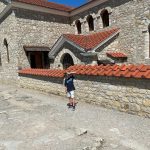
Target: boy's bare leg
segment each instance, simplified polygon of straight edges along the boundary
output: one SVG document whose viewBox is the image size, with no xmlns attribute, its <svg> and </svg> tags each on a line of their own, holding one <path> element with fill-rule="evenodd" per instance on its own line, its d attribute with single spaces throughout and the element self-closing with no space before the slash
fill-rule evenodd
<svg viewBox="0 0 150 150">
<path fill-rule="evenodd" d="M 69 99 L 69 104 L 72 105 L 73 103 L 71 96 Z"/>
<path fill-rule="evenodd" d="M 75 100 L 76 99 L 72 98 L 72 104 L 73 112 L 75 109 Z"/>
<path fill-rule="evenodd" d="M 75 106 L 76 102 L 75 104 L 75 100 L 76 99 L 72 98 L 72 105 Z"/>
</svg>

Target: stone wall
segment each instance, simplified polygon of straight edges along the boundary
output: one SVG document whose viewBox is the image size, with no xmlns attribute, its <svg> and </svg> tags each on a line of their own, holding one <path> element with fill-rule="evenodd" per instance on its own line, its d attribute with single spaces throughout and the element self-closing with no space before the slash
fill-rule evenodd
<svg viewBox="0 0 150 150">
<path fill-rule="evenodd" d="M 28 62 L 25 54 L 23 48 L 24 45 L 41 46 L 47 46 L 51 48 L 61 35 L 65 33 L 72 33 L 72 29 L 70 25 L 68 24 L 69 22 L 68 18 L 60 16 L 52 15 L 53 14 L 48 14 L 37 12 L 22 10 L 19 9 L 15 11 L 15 12 L 17 20 L 16 31 L 17 29 L 17 39 L 16 39 L 19 46 L 19 50 L 18 48 L 20 58 L 19 60 L 20 66 L 25 67 L 29 66 L 29 62 Z"/>
<path fill-rule="evenodd" d="M 107 60 L 111 62 L 114 62 L 114 60 L 113 60 L 107 56 L 107 52 L 118 52 L 119 51 L 118 48 L 118 35 L 117 35 L 114 37 L 110 40 L 109 40 L 103 45 L 96 50 L 96 52 L 100 52 L 98 54 L 98 60 L 101 61 Z M 117 60 L 115 63 L 118 64 Z"/>
<path fill-rule="evenodd" d="M 16 42 L 16 36 L 17 38 L 16 29 L 16 18 L 14 13 L 12 12 L 7 18 L 7 19 L 0 23 L 0 50 L 1 58 L 0 75 L 0 80 L 1 82 L 14 83 L 16 84 L 16 82 L 18 75 L 17 70 L 18 72 L 18 44 Z M 8 62 L 8 59 L 7 48 L 4 44 L 4 39 L 6 39 L 8 44 L 9 60 Z"/>
<path fill-rule="evenodd" d="M 71 27 L 68 23 L 68 19 L 65 17 L 56 16 L 48 14 L 38 12 L 34 12 L 23 10 L 17 9 L 13 11 L 12 12 L 12 13 L 0 23 L 0 48 L 1 60 L 2 64 L 0 67 L 0 75 L 1 81 L 7 80 L 5 81 L 8 82 L 14 82 L 16 85 L 18 76 L 17 72 L 19 67 L 30 67 L 30 65 L 23 47 L 24 45 L 35 46 L 45 46 L 52 47 L 53 45 L 60 36 L 64 33 L 69 33 L 73 32 Z M 4 47 L 4 38 L 6 38 L 8 43 L 8 48 L 9 52 L 10 62 L 7 61 L 7 50 L 5 45 Z"/>
<path fill-rule="evenodd" d="M 59 95 L 65 96 L 65 90 L 63 84 L 63 78 L 50 78 L 38 76 L 27 75 L 21 76 L 19 76 L 19 86 L 24 87 L 22 88 L 27 88 L 39 90 L 45 92 L 54 94 Z"/>
<path fill-rule="evenodd" d="M 150 0 L 120 0 L 118 1 L 110 0 L 100 5 L 90 9 L 77 15 L 72 18 L 72 26 L 74 27 L 74 31 L 76 31 L 75 22 L 76 20 L 80 20 L 80 21 L 82 25 L 82 30 L 84 34 L 85 34 L 89 33 L 88 24 L 86 20 L 89 15 L 92 15 L 94 19 L 95 31 L 90 32 L 96 32 L 103 29 L 103 25 L 101 15 L 100 15 L 103 10 L 106 9 L 108 10 L 110 19 L 110 27 L 119 27 L 121 30 L 120 34 L 118 38 L 118 49 L 128 55 L 128 63 L 137 63 L 135 64 L 143 63 L 150 64 L 150 58 L 146 56 L 148 52 L 149 54 L 149 47 L 147 46 L 145 47 L 149 41 L 147 36 L 148 30 L 148 26 L 150 23 Z"/>
<path fill-rule="evenodd" d="M 112 108 L 117 110 L 140 115 L 150 117 L 150 89 L 149 80 L 135 79 L 116 78 L 102 77 L 95 77 L 86 76 L 82 77 L 78 77 L 78 79 L 76 83 L 76 88 L 77 88 L 76 92 L 76 96 L 79 100 L 83 100 L 87 102 L 97 104 L 104 107 L 108 108 Z"/>
<path fill-rule="evenodd" d="M 150 89 L 149 80 L 143 79 L 121 78 L 90 76 L 77 76 L 76 78 L 75 85 L 76 89 L 75 96 L 78 101 L 84 101 L 90 103 L 96 104 L 100 106 L 125 112 L 142 116 L 149 117 L 150 117 Z M 56 78 L 40 77 L 36 76 L 24 75 L 25 76 L 20 76 L 20 86 L 26 88 L 31 88 L 51 93 L 59 95 L 65 96 L 65 90 L 62 84 L 64 79 L 60 78 Z"/>
</svg>

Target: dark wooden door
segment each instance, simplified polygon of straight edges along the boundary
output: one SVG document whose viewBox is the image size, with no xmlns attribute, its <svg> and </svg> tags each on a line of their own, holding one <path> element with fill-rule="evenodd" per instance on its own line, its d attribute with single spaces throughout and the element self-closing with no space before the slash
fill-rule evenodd
<svg viewBox="0 0 150 150">
<path fill-rule="evenodd" d="M 35 55 L 36 68 L 43 68 L 42 59 L 42 53 L 40 52 L 36 52 Z"/>
<path fill-rule="evenodd" d="M 30 60 L 31 68 L 43 68 L 42 56 L 42 52 L 30 52 Z"/>
</svg>

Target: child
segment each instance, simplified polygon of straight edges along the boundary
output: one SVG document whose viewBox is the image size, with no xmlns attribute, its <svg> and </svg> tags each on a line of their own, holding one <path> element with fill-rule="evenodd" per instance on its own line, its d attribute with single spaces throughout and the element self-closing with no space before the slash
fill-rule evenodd
<svg viewBox="0 0 150 150">
<path fill-rule="evenodd" d="M 66 76 L 64 80 L 64 84 L 66 88 L 67 97 L 69 98 L 69 104 L 68 105 L 70 109 L 72 106 L 73 112 L 75 109 L 75 104 L 74 93 L 75 89 L 74 82 L 74 72 L 69 72 L 65 74 L 67 75 Z"/>
</svg>

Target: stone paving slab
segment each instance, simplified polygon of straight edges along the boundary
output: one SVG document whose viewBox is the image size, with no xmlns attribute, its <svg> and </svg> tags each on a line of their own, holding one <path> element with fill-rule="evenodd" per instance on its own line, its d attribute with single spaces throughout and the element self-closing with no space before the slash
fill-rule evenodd
<svg viewBox="0 0 150 150">
<path fill-rule="evenodd" d="M 106 150 L 150 150 L 150 119 L 123 113 L 112 110 L 105 109 L 98 106 L 88 104 L 80 102 L 78 103 L 76 111 L 72 111 L 68 109 L 66 105 L 67 101 L 66 97 L 60 97 L 58 96 L 27 89 L 23 89 L 11 86 L 5 85 L 0 84 L 0 150 L 83 150 L 83 148 L 91 147 L 95 144 L 97 139 L 104 139 L 103 146 L 99 149 Z M 87 130 L 87 133 L 80 136 L 78 134 L 79 129 Z"/>
</svg>

